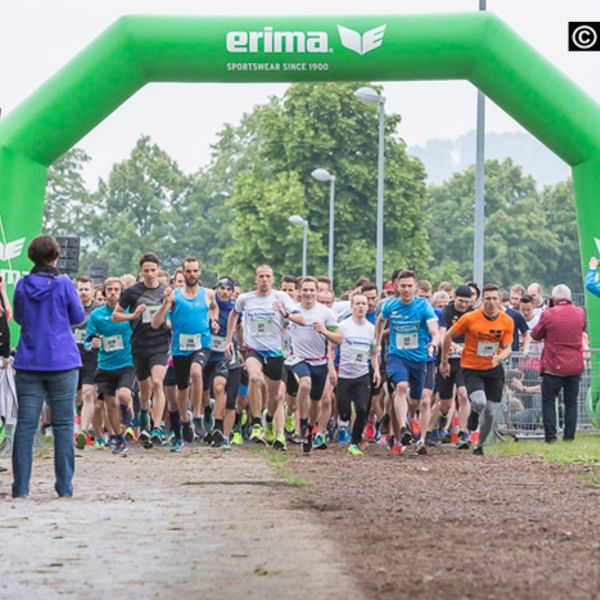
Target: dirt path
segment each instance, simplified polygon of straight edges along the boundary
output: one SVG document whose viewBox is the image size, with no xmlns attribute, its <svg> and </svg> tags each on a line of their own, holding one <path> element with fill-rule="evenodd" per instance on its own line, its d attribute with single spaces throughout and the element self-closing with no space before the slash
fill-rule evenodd
<svg viewBox="0 0 600 600">
<path fill-rule="evenodd" d="M 131 595 L 147 598 L 201 597 L 209 598 L 323 597 L 362 598 L 350 577 L 339 548 L 328 539 L 324 528 L 310 511 L 292 508 L 299 491 L 284 485 L 277 472 L 248 450 L 226 452 L 203 448 L 186 449 L 178 456 L 161 449 L 131 451 L 127 458 L 117 457 L 108 452 L 88 449 L 78 454 L 74 499 L 58 500 L 53 492 L 53 460 L 41 458 L 35 461 L 30 500 L 16 502 L 9 498 L 10 475 L 0 475 L 0 597 L 51 598 L 70 594 L 91 599 Z"/>
</svg>

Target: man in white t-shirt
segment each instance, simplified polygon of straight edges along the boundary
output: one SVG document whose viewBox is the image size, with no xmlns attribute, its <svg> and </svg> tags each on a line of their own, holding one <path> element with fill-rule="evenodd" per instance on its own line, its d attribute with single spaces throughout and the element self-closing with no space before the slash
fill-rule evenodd
<svg viewBox="0 0 600 600">
<path fill-rule="evenodd" d="M 256 269 L 255 280 L 256 290 L 242 294 L 237 298 L 234 310 L 231 311 L 228 322 L 226 342 L 226 355 L 229 360 L 233 355 L 233 336 L 239 315 L 242 314 L 243 338 L 243 351 L 249 382 L 248 392 L 252 425 L 250 440 L 259 443 L 273 443 L 273 448 L 282 450 L 286 449 L 284 429 L 283 396 L 279 393 L 283 367 L 283 335 L 285 320 L 304 326 L 305 320 L 287 294 L 273 289 L 274 274 L 271 266 L 263 265 Z M 262 407 L 262 386 L 266 388 L 266 430 L 263 434 L 261 417 Z"/>
</svg>

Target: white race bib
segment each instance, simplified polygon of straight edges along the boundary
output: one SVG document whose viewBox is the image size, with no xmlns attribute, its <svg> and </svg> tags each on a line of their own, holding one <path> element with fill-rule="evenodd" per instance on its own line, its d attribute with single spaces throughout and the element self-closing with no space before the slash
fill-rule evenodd
<svg viewBox="0 0 600 600">
<path fill-rule="evenodd" d="M 124 349 L 123 340 L 122 335 L 115 335 L 102 338 L 103 350 L 106 352 L 112 352 Z"/>
<path fill-rule="evenodd" d="M 297 355 L 290 355 L 283 363 L 287 366 L 292 367 L 298 364 L 304 360 L 301 356 Z"/>
<path fill-rule="evenodd" d="M 179 334 L 179 349 L 182 351 L 196 351 L 201 349 L 201 334 Z"/>
<path fill-rule="evenodd" d="M 85 336 L 86 330 L 82 329 L 75 329 L 73 333 L 75 341 L 78 344 L 83 344 L 85 340 Z"/>
<path fill-rule="evenodd" d="M 364 366 L 368 365 L 369 351 L 365 349 L 355 348 L 350 349 L 350 360 L 351 364 L 359 366 Z"/>
<path fill-rule="evenodd" d="M 148 324 L 152 322 L 152 318 L 161 307 L 161 305 L 151 305 L 146 307 L 146 309 L 142 315 L 142 322 Z"/>
<path fill-rule="evenodd" d="M 396 348 L 400 350 L 409 350 L 418 349 L 419 344 L 418 333 L 403 333 L 397 332 L 395 336 L 395 340 Z"/>
<path fill-rule="evenodd" d="M 215 352 L 224 352 L 226 345 L 226 337 L 218 336 L 213 335 L 212 337 L 211 350 Z"/>
<path fill-rule="evenodd" d="M 272 335 L 274 330 L 273 319 L 269 317 L 249 317 L 249 323 L 250 333 L 256 337 L 267 336 Z"/>
<path fill-rule="evenodd" d="M 487 342 L 479 341 L 477 347 L 477 355 L 484 357 L 490 357 L 496 355 L 499 346 L 498 342 Z"/>
</svg>

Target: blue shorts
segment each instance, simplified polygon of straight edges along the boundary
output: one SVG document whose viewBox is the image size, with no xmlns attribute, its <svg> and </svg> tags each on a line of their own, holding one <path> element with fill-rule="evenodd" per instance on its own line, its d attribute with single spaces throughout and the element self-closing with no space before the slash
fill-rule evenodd
<svg viewBox="0 0 600 600">
<path fill-rule="evenodd" d="M 401 382 L 408 382 L 410 390 L 409 393 L 411 400 L 420 401 L 422 396 L 426 377 L 426 361 L 412 361 L 404 358 L 396 354 L 388 353 L 387 360 L 387 369 L 388 379 L 395 385 Z"/>
</svg>

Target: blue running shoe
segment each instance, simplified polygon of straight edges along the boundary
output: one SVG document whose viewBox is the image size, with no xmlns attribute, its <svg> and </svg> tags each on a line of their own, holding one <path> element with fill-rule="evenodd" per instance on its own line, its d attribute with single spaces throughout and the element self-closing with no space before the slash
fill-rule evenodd
<svg viewBox="0 0 600 600">
<path fill-rule="evenodd" d="M 350 437 L 350 432 L 348 427 L 341 427 L 338 429 L 337 436 L 337 443 L 341 445 L 344 445 L 349 443 Z"/>
<path fill-rule="evenodd" d="M 181 438 L 174 438 L 172 442 L 171 443 L 171 449 L 170 447 L 171 452 L 177 452 L 177 453 L 181 452 L 185 444 L 183 439 Z"/>
</svg>

